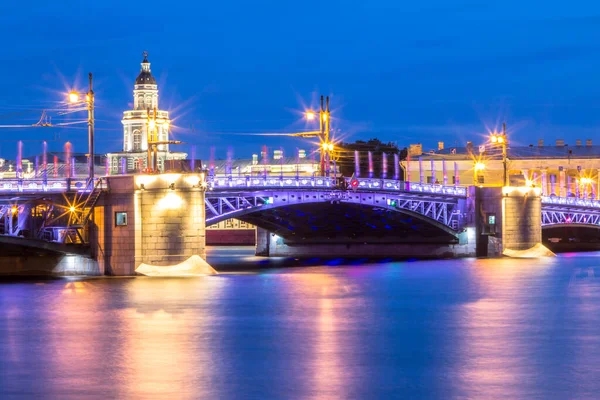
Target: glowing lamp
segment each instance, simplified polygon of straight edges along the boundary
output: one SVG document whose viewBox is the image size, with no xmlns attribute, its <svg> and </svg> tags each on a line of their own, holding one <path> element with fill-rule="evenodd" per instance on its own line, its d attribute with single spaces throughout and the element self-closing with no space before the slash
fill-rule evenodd
<svg viewBox="0 0 600 400">
<path fill-rule="evenodd" d="M 334 147 L 332 143 L 329 143 L 328 145 L 328 149 L 329 151 L 333 151 Z"/>
<path fill-rule="evenodd" d="M 153 129 L 155 128 L 156 124 L 154 120 L 150 120 L 148 124 L 150 129 L 154 130 Z"/>
<path fill-rule="evenodd" d="M 492 143 L 496 143 L 498 141 L 498 137 L 495 135 L 491 135 L 491 141 Z"/>
<path fill-rule="evenodd" d="M 498 136 L 498 143 L 502 144 L 504 142 L 504 138 L 502 136 Z"/>
<path fill-rule="evenodd" d="M 307 111 L 305 114 L 306 118 L 311 121 L 315 119 L 316 116 L 314 112 L 312 111 Z"/>
<path fill-rule="evenodd" d="M 79 102 L 79 97 L 78 93 L 74 92 L 70 92 L 68 97 L 70 102 L 72 103 L 76 103 Z"/>
<path fill-rule="evenodd" d="M 73 213 L 77 210 L 76 209 L 74 206 L 71 206 L 69 209 L 70 212 Z"/>
</svg>

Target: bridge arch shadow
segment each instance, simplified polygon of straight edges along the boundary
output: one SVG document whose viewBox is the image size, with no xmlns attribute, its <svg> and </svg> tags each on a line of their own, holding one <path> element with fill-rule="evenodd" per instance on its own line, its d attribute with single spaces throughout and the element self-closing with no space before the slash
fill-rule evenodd
<svg viewBox="0 0 600 400">
<path fill-rule="evenodd" d="M 395 207 L 385 203 L 375 205 L 333 200 L 329 201 L 319 201 L 290 204 L 262 204 L 238 210 L 207 219 L 207 224 L 214 224 L 229 218 L 235 218 L 267 230 L 289 241 L 308 243 L 321 243 L 326 240 L 330 243 L 374 242 L 381 243 L 457 243 L 459 233 L 442 223 L 413 211 Z"/>
</svg>

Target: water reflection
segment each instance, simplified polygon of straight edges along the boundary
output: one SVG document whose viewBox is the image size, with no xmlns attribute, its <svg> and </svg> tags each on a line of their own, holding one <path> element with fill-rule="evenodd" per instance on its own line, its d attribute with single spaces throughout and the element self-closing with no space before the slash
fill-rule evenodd
<svg viewBox="0 0 600 400">
<path fill-rule="evenodd" d="M 190 279 L 163 278 L 67 280 L 1 285 L 0 299 L 0 399 L 20 394 L 32 398 L 322 398 L 594 398 L 600 389 L 598 381 L 600 360 L 600 264 L 595 257 L 566 257 L 544 262 L 528 260 L 466 260 L 282 269 Z"/>
</svg>

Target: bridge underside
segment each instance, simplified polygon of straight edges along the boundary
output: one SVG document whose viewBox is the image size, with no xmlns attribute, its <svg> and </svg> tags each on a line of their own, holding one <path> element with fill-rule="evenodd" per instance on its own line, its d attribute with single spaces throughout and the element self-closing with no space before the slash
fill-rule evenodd
<svg viewBox="0 0 600 400">
<path fill-rule="evenodd" d="M 558 252 L 583 251 L 595 251 L 600 250 L 600 225 L 570 224 L 557 224 L 551 225 L 543 226 L 542 233 L 542 239 L 545 245 L 553 251 Z"/>
<path fill-rule="evenodd" d="M 262 209 L 236 217 L 241 220 L 253 224 L 270 232 L 282 238 L 288 243 L 316 244 L 349 243 L 442 243 L 449 244 L 458 242 L 456 234 L 448 228 L 436 222 L 418 215 L 413 215 L 407 211 L 398 211 L 367 205 L 340 202 L 332 203 L 318 203 L 297 204 L 267 209 Z"/>
<path fill-rule="evenodd" d="M 76 255 L 90 257 L 90 250 L 89 246 L 50 242 L 42 240 L 25 238 L 5 235 L 0 235 L 0 253 L 5 256 L 40 255 L 55 255 L 59 256 L 66 255 Z"/>
</svg>

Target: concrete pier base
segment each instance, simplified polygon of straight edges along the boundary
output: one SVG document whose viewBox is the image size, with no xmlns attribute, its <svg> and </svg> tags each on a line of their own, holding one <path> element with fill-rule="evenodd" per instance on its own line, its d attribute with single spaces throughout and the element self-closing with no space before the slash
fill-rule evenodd
<svg viewBox="0 0 600 400">
<path fill-rule="evenodd" d="M 285 257 L 297 257 L 301 258 L 316 257 L 364 257 L 381 258 L 385 257 L 429 259 L 434 258 L 450 258 L 471 257 L 475 256 L 475 230 L 469 227 L 458 244 L 414 243 L 355 243 L 343 244 L 339 243 L 319 244 L 315 243 L 311 244 L 286 243 L 282 238 L 263 230 L 257 230 L 257 243 L 256 256 Z"/>
<path fill-rule="evenodd" d="M 8 256 L 0 257 L 0 276 L 77 276 L 81 275 L 94 276 L 104 275 L 104 272 L 97 261 L 84 256 L 74 255 L 49 255 L 33 256 Z"/>
<path fill-rule="evenodd" d="M 117 176 L 108 178 L 108 191 L 94 210 L 94 221 L 91 241 L 94 247 L 94 254 L 99 264 L 108 275 L 136 275 L 135 270 L 142 264 L 153 266 L 175 266 L 195 256 L 205 258 L 205 202 L 202 176 L 198 174 L 162 174 L 160 175 L 141 175 Z"/>
</svg>

